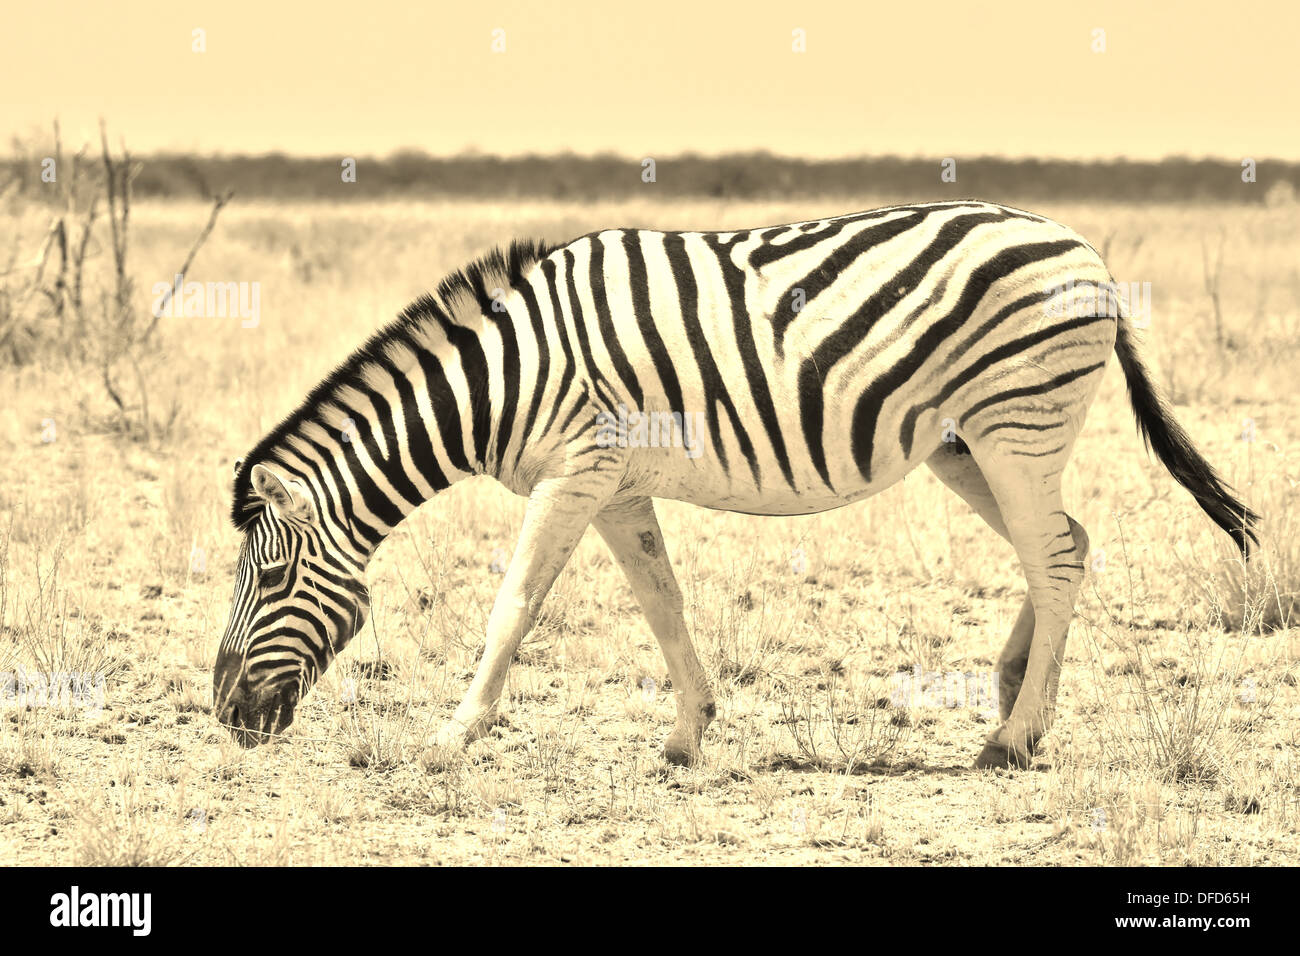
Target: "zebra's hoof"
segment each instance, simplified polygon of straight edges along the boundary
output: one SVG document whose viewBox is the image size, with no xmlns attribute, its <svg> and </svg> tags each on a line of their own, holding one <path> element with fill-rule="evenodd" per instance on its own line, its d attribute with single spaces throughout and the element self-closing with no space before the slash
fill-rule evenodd
<svg viewBox="0 0 1300 956">
<path fill-rule="evenodd" d="M 1014 748 L 996 742 L 987 742 L 975 759 L 973 766 L 976 770 L 989 769 L 1028 769 L 1031 765 L 1032 754 L 1018 751 Z"/>
<path fill-rule="evenodd" d="M 431 738 L 426 738 L 426 744 L 427 752 L 431 754 L 443 753 L 449 755 L 463 752 L 473 738 L 463 725 L 453 721 L 444 726 Z"/>
<path fill-rule="evenodd" d="M 482 716 L 467 722 L 452 718 L 430 739 L 426 739 L 426 745 L 432 748 L 452 750 L 465 750 L 471 743 L 488 735 L 492 728 L 499 726 L 509 727 L 510 723 L 504 716 L 493 710 Z"/>
<path fill-rule="evenodd" d="M 701 752 L 698 746 L 693 747 L 683 742 L 671 738 L 665 743 L 664 754 L 665 760 L 670 764 L 681 766 L 693 766 L 701 760 Z"/>
</svg>

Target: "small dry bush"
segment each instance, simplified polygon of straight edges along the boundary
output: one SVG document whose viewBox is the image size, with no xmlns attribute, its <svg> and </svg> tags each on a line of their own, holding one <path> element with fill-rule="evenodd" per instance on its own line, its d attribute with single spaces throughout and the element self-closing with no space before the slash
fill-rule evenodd
<svg viewBox="0 0 1300 956">
<path fill-rule="evenodd" d="M 1252 451 L 1243 488 L 1253 508 L 1265 517 L 1258 528 L 1260 547 L 1248 562 L 1234 556 L 1216 562 L 1204 588 L 1213 613 L 1220 618 L 1225 628 L 1248 633 L 1288 629 L 1299 618 L 1300 604 L 1300 507 L 1297 503 L 1297 490 L 1300 485 L 1300 465 L 1295 456 L 1269 443 L 1262 443 L 1258 456 Z M 1204 574 L 1196 574 L 1197 579 L 1204 580 Z"/>
<path fill-rule="evenodd" d="M 130 765 L 124 762 L 112 768 L 110 784 L 93 797 L 80 804 L 75 815 L 76 823 L 74 838 L 75 864 L 85 866 L 168 866 L 184 863 L 189 853 L 181 841 L 179 827 L 170 830 L 164 821 L 171 819 L 149 802 L 140 779 Z"/>
<path fill-rule="evenodd" d="M 882 682 L 866 681 L 858 688 L 846 683 L 839 674 L 829 668 L 815 685 L 805 682 L 780 701 L 783 722 L 804 762 L 818 769 L 848 775 L 887 763 L 906 738 L 911 723 L 903 711 L 889 706 Z"/>
<path fill-rule="evenodd" d="M 1249 674 L 1245 659 L 1249 639 L 1246 634 L 1226 635 L 1210 630 L 1182 630 L 1173 641 L 1157 641 L 1148 629 L 1112 619 L 1103 623 L 1082 619 L 1075 626 L 1089 652 L 1095 688 L 1104 688 L 1105 698 L 1078 709 L 1100 747 L 1104 760 L 1168 783 L 1212 783 L 1220 779 L 1241 747 L 1252 722 L 1267 711 L 1274 688 Z M 1104 667 L 1107 649 L 1119 649 L 1119 661 Z M 1253 717 L 1245 722 L 1232 719 L 1238 711 L 1248 711 Z"/>
</svg>

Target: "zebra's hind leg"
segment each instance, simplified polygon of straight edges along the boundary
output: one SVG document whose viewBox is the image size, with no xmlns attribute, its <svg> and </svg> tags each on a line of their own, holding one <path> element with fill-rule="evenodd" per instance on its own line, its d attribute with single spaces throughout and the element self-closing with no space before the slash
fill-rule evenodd
<svg viewBox="0 0 1300 956">
<path fill-rule="evenodd" d="M 683 598 L 672 568 L 651 499 L 646 496 L 611 504 L 592 520 L 624 572 L 663 653 L 676 697 L 677 711 L 676 725 L 665 745 L 665 757 L 670 763 L 687 764 L 698 761 L 703 731 L 715 716 L 715 704 L 708 680 L 695 652 L 685 621 Z"/>
<path fill-rule="evenodd" d="M 1041 457 L 1008 451 L 993 444 L 971 446 L 974 457 L 991 490 L 1027 580 L 1034 624 L 1024 681 L 1005 721 L 990 735 L 975 762 L 977 768 L 1005 766 L 1028 767 L 1036 744 L 1054 722 L 1057 690 L 1074 603 L 1083 575 L 1089 540 L 1083 528 L 1063 510 L 1059 479 L 1069 450 L 1068 443 Z"/>
<path fill-rule="evenodd" d="M 431 741 L 433 748 L 458 749 L 485 733 L 494 721 L 508 668 L 524 636 L 531 630 L 547 594 L 595 515 L 614 494 L 623 471 L 621 459 L 611 449 L 593 447 L 588 454 L 570 463 L 569 474 L 539 482 L 530 495 L 517 545 L 488 619 L 485 649 L 468 692 L 451 719 Z"/>
<path fill-rule="evenodd" d="M 967 503 L 992 529 L 1009 542 L 1011 538 L 995 498 L 978 466 L 964 444 L 945 443 L 926 462 L 939 479 Z M 997 694 L 1000 719 L 1005 722 L 1009 717 L 1023 682 L 1035 626 L 1034 607 L 1027 593 L 1010 635 L 997 661 Z"/>
</svg>

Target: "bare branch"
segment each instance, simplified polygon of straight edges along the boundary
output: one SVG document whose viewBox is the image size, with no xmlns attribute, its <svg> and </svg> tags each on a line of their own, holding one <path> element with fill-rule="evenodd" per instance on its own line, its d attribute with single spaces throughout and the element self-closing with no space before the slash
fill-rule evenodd
<svg viewBox="0 0 1300 956">
<path fill-rule="evenodd" d="M 215 198 L 207 223 L 198 235 L 181 267 L 172 274 L 184 276 L 189 270 L 197 253 L 212 231 L 222 208 L 233 198 L 233 190 Z M 141 342 L 147 342 L 153 334 L 173 295 L 175 285 L 171 284 L 156 308 L 152 321 L 141 338 Z"/>
</svg>

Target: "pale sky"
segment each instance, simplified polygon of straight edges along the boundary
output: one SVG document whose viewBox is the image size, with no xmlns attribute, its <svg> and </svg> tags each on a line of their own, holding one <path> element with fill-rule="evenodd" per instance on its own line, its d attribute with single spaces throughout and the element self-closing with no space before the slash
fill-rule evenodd
<svg viewBox="0 0 1300 956">
<path fill-rule="evenodd" d="M 6 4 L 0 38 L 0 136 L 26 135 L 60 117 L 68 143 L 94 137 L 100 115 L 135 153 L 170 150 L 230 153 L 284 152 L 318 155 L 382 155 L 407 146 L 435 153 L 612 152 L 631 157 L 760 149 L 791 156 L 881 155 L 1162 158 L 1171 155 L 1300 159 L 1300 5 L 1290 0 L 1258 2 L 889 2 L 730 2 L 686 0 L 389 3 L 173 2 L 17 2 Z M 206 52 L 192 52 L 194 28 L 206 30 Z M 806 31 L 806 53 L 793 52 L 795 29 Z M 495 29 L 504 30 L 505 52 L 492 52 Z M 1104 30 L 1105 52 L 1093 52 L 1094 29 Z"/>
</svg>

